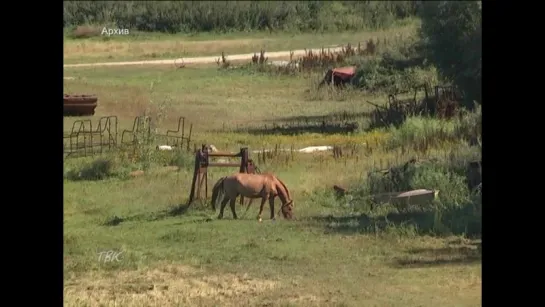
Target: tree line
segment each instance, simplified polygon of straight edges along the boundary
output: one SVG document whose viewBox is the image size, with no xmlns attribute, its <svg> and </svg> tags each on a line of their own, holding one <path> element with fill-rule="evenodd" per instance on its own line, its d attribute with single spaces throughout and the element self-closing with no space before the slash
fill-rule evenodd
<svg viewBox="0 0 545 307">
<path fill-rule="evenodd" d="M 133 30 L 175 33 L 254 31 L 266 30 L 273 31 L 340 31 L 384 28 L 390 26 L 397 20 L 416 15 L 419 3 L 412 1 L 64 1 L 64 27 L 71 27 L 83 25 L 109 25 L 113 27 Z"/>
</svg>

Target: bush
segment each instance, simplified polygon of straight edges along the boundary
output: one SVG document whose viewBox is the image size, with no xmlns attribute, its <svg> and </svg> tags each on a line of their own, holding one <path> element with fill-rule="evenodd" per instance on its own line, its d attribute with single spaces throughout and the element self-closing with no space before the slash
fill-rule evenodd
<svg viewBox="0 0 545 307">
<path fill-rule="evenodd" d="M 161 151 L 152 146 L 140 146 L 137 150 L 132 153 L 132 159 L 126 159 L 126 157 L 121 158 L 126 164 L 130 165 L 134 168 L 144 170 L 159 166 L 177 166 L 181 169 L 191 169 L 194 165 L 194 157 L 191 153 L 179 148 L 174 148 L 173 150 Z"/>
<path fill-rule="evenodd" d="M 182 150 L 178 150 L 171 154 L 168 163 L 168 165 L 173 166 L 177 166 L 181 169 L 190 169 L 194 167 L 195 163 L 195 158 L 192 154 Z"/>
<path fill-rule="evenodd" d="M 379 172 L 374 172 L 370 173 L 364 186 L 362 187 L 364 194 L 370 195 L 384 193 L 406 191 L 420 189 L 439 190 L 439 203 L 446 207 L 457 207 L 461 204 L 468 201 L 469 192 L 465 183 L 465 173 L 459 174 L 456 170 L 448 168 L 448 164 L 431 161 L 427 161 L 420 163 L 411 163 L 391 168 L 387 174 Z"/>
<path fill-rule="evenodd" d="M 359 225 L 373 232 L 386 231 L 402 232 L 443 235 L 458 234 L 477 236 L 481 235 L 482 215 L 481 193 L 473 194 L 468 190 L 463 165 L 467 167 L 467 158 L 473 155 L 467 153 L 445 160 L 430 160 L 421 162 L 415 161 L 390 168 L 387 173 L 381 172 L 371 172 L 363 183 L 351 189 L 351 199 L 349 207 L 362 213 L 359 219 Z M 371 195 L 390 192 L 408 191 L 416 189 L 426 189 L 439 190 L 438 199 L 431 203 L 429 207 L 422 207 L 416 211 L 412 210 L 400 212 L 396 207 L 385 203 L 377 207 L 372 202 Z M 342 198 L 340 205 L 346 206 L 345 201 L 350 198 Z"/>
<path fill-rule="evenodd" d="M 415 159 L 403 164 L 393 166 L 387 170 L 383 170 L 370 172 L 364 180 L 350 189 L 351 199 L 351 207 L 362 213 L 360 224 L 375 225 L 374 231 L 385 230 L 389 228 L 412 229 L 420 233 L 449 234 L 463 234 L 477 236 L 481 235 L 482 205 L 480 190 L 470 191 L 468 185 L 469 176 L 468 167 L 469 162 L 481 160 L 481 146 L 470 146 L 466 143 L 460 141 L 460 136 L 466 134 L 465 130 L 474 131 L 479 112 L 471 112 L 458 122 L 443 122 L 433 119 L 410 118 L 405 126 L 390 131 L 394 144 L 403 144 L 409 140 L 417 142 L 433 135 L 437 136 L 438 131 L 450 137 L 455 144 L 449 144 L 449 151 L 440 150 L 441 154 L 437 157 L 430 155 L 432 147 L 428 148 L 426 152 L 428 159 L 419 160 Z M 410 191 L 409 190 L 422 189 L 439 190 L 438 199 L 426 207 L 421 207 L 419 211 L 400 212 L 393 206 L 386 204 L 377 207 L 373 205 L 372 195 L 391 192 Z M 428 124 L 428 128 L 421 128 Z"/>
<path fill-rule="evenodd" d="M 468 163 L 481 160 L 482 154 L 480 139 L 481 133 L 481 108 L 478 104 L 474 111 L 464 111 L 461 117 L 449 121 L 426 117 L 410 117 L 399 127 L 390 127 L 388 133 L 387 150 L 400 148 L 412 146 L 425 156 L 421 159 L 413 159 L 403 164 L 397 164 L 387 170 L 380 170 L 369 172 L 368 176 L 350 189 L 350 207 L 362 214 L 358 219 L 360 227 L 374 231 L 404 231 L 433 234 L 464 234 L 474 236 L 481 236 L 482 211 L 481 188 L 470 191 L 471 174 Z M 373 202 L 373 195 L 391 192 L 402 192 L 417 189 L 439 190 L 438 198 L 428 206 L 417 208 L 412 208 L 408 211 L 401 212 L 394 206 L 387 204 L 376 206 Z M 472 144 L 473 139 L 480 141 Z M 344 203 L 349 198 L 342 198 Z"/>
<path fill-rule="evenodd" d="M 98 159 L 90 163 L 85 164 L 79 168 L 73 169 L 67 172 L 65 178 L 72 180 L 102 180 L 115 175 L 113 171 L 114 167 L 113 161 L 109 159 Z"/>
<path fill-rule="evenodd" d="M 425 150 L 431 146 L 438 145 L 445 142 L 458 140 L 456 133 L 456 122 L 427 117 L 408 117 L 399 128 L 391 128 L 391 138 L 388 147 L 393 148 L 405 146 L 414 148 L 420 150 Z"/>
<path fill-rule="evenodd" d="M 389 143 L 390 148 L 402 147 L 403 146 L 410 147 L 421 151 L 426 150 L 430 147 L 437 146 L 448 142 L 452 143 L 461 141 L 465 141 L 473 145 L 477 145 L 481 138 L 482 128 L 482 118 L 481 107 L 477 106 L 476 110 L 472 112 L 467 111 L 459 117 L 449 120 L 445 120 L 429 117 L 410 117 L 405 120 L 399 128 L 393 127 L 390 128 L 391 137 Z"/>
<path fill-rule="evenodd" d="M 480 105 L 476 104 L 474 108 L 473 107 L 474 111 L 470 112 L 466 111 L 457 123 L 456 127 L 456 134 L 461 138 L 468 140 L 473 143 L 477 143 L 481 141 L 482 127 L 482 109 Z"/>
<path fill-rule="evenodd" d="M 351 83 L 356 86 L 371 92 L 382 92 L 392 94 L 409 91 L 423 84 L 437 84 L 437 70 L 427 62 L 423 54 L 423 48 L 419 42 L 410 41 L 384 51 L 379 57 L 370 58 L 350 59 L 352 61 L 357 63 L 358 69 Z"/>
<path fill-rule="evenodd" d="M 127 179 L 129 174 L 133 171 L 140 170 L 146 171 L 154 167 L 173 166 L 177 166 L 181 169 L 193 169 L 194 165 L 194 156 L 190 153 L 184 150 L 159 151 L 150 146 L 143 146 L 134 151 L 120 151 L 115 154 L 117 155 L 102 157 L 91 161 L 87 158 L 69 160 L 64 177 L 70 180 L 102 180 L 112 178 Z"/>
<path fill-rule="evenodd" d="M 435 219 L 440 222 L 443 227 L 446 234 L 454 233 L 463 234 L 470 236 L 480 236 L 482 233 L 482 200 L 480 195 L 473 196 L 470 201 L 463 205 L 456 208 L 452 208 L 447 210 L 438 210 L 436 213 Z"/>
</svg>

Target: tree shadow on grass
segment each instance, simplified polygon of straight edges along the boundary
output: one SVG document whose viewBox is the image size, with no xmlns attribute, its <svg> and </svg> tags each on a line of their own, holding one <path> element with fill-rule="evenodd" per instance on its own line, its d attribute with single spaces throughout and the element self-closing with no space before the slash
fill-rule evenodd
<svg viewBox="0 0 545 307">
<path fill-rule="evenodd" d="M 403 235 L 404 233 L 438 235 L 462 235 L 475 238 L 480 237 L 481 231 L 481 223 L 473 216 L 468 216 L 466 208 L 448 210 L 439 215 L 432 211 L 426 211 L 395 213 L 390 213 L 384 216 L 371 217 L 365 214 L 337 217 L 331 216 L 321 216 L 308 218 L 307 220 L 325 226 L 326 233 L 348 235 L 362 233 L 378 234 L 387 233 L 395 233 Z M 417 248 L 409 249 L 404 256 L 394 259 L 392 266 L 400 268 L 428 267 L 446 265 L 458 265 L 476 263 L 482 261 L 481 242 L 469 242 L 465 239 L 458 242 L 450 242 L 448 247 L 442 248 Z M 450 221 L 447 226 L 445 221 Z"/>
<path fill-rule="evenodd" d="M 166 210 L 162 211 L 163 214 L 162 215 L 166 217 L 170 217 L 179 216 L 186 214 L 188 210 L 191 207 L 187 204 L 179 204 L 174 206 L 173 206 Z"/>
<path fill-rule="evenodd" d="M 321 216 L 309 218 L 312 220 L 321 224 L 325 224 L 326 232 L 331 233 L 349 234 L 366 233 L 377 233 L 386 230 L 387 227 L 397 226 L 418 225 L 420 229 L 429 229 L 433 228 L 433 215 L 430 219 L 430 212 L 409 212 L 407 213 L 390 213 L 386 216 L 374 217 L 370 217 L 365 214 L 335 217 L 335 216 Z"/>
<path fill-rule="evenodd" d="M 294 135 L 306 133 L 334 134 L 345 133 L 352 133 L 356 131 L 360 128 L 357 122 L 358 119 L 369 117 L 370 112 L 347 113 L 349 112 L 339 112 L 321 116 L 293 116 L 268 120 L 273 124 L 267 124 L 261 127 L 240 128 L 235 130 L 237 132 L 242 132 L 257 135 Z"/>
<path fill-rule="evenodd" d="M 482 254 L 480 248 L 473 246 L 449 246 L 442 248 L 435 249 L 433 248 L 418 248 L 407 250 L 408 255 L 395 259 L 392 266 L 396 268 L 415 268 L 430 267 L 446 265 L 461 265 L 482 262 Z"/>
<path fill-rule="evenodd" d="M 318 115 L 300 116 L 302 115 L 294 116 L 290 116 L 266 120 L 266 122 L 291 123 L 308 122 L 324 122 L 353 121 L 363 118 L 367 118 L 371 116 L 371 112 L 367 111 L 357 112 L 353 113 L 345 111 L 340 112 L 333 112 L 326 115 Z"/>
<path fill-rule="evenodd" d="M 115 226 L 119 225 L 123 222 L 127 222 L 140 221 L 149 222 L 156 221 L 168 218 L 186 215 L 190 207 L 186 204 L 178 204 L 169 207 L 169 208 L 149 213 L 141 213 L 132 215 L 125 217 L 120 217 L 115 215 L 107 218 L 104 222 L 100 223 L 104 226 Z"/>
<path fill-rule="evenodd" d="M 382 216 L 371 217 L 363 213 L 358 215 L 336 217 L 334 216 L 325 216 L 311 217 L 309 220 L 325 225 L 326 232 L 331 233 L 351 234 L 362 233 L 369 233 L 376 234 L 391 231 L 395 231 L 399 233 L 406 231 L 416 232 L 418 234 L 451 235 L 463 235 L 474 238 L 481 236 L 481 221 L 480 217 L 472 216 L 467 207 L 464 208 L 452 209 L 439 215 L 432 211 L 395 212 Z"/>
<path fill-rule="evenodd" d="M 331 134 L 353 133 L 359 128 L 358 124 L 353 122 L 349 123 L 343 123 L 321 122 L 323 123 L 315 122 L 313 123 L 300 123 L 275 125 L 252 128 L 244 128 L 236 129 L 235 132 L 240 133 L 246 133 L 254 135 L 296 135 L 308 133 Z"/>
</svg>

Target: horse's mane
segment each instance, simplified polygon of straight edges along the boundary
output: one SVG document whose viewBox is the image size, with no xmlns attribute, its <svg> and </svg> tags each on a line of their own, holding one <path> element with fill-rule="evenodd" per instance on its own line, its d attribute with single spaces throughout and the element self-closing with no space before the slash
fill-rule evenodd
<svg viewBox="0 0 545 307">
<path fill-rule="evenodd" d="M 280 180 L 277 176 L 270 172 L 265 172 L 260 175 L 262 175 L 269 176 L 277 180 L 282 186 L 286 192 L 288 199 L 291 200 L 291 196 L 289 191 L 285 184 Z"/>
<path fill-rule="evenodd" d="M 290 194 L 290 193 L 287 187 L 286 186 L 278 177 L 274 176 L 274 177 L 282 186 L 286 192 L 288 199 L 288 200 L 292 200 Z"/>
</svg>

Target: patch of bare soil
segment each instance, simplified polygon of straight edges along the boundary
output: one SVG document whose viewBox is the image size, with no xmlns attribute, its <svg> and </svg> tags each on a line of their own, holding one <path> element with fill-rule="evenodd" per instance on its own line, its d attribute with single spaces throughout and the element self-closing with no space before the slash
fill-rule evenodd
<svg viewBox="0 0 545 307">
<path fill-rule="evenodd" d="M 181 59 L 150 60 L 146 61 L 135 61 L 115 62 L 93 63 L 67 64 L 62 65 L 64 68 L 71 67 L 80 67 L 103 66 L 113 66 L 136 65 L 175 65 L 176 60 L 181 61 L 182 59 L 185 64 L 204 64 L 215 63 L 217 59 L 217 56 L 203 56 L 201 57 L 192 57 Z M 269 59 L 288 58 L 290 57 L 290 53 L 293 52 L 292 56 L 297 57 L 306 54 L 307 50 L 305 49 L 298 50 L 288 51 L 266 52 Z M 256 53 L 248 53 L 246 54 L 237 54 L 228 56 L 228 60 L 231 62 L 235 61 L 250 60 Z M 331 48 L 331 52 L 339 51 L 344 47 Z M 308 49 L 314 52 L 321 52 L 321 47 L 316 49 Z"/>
</svg>

